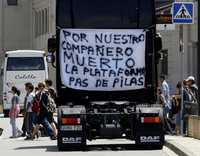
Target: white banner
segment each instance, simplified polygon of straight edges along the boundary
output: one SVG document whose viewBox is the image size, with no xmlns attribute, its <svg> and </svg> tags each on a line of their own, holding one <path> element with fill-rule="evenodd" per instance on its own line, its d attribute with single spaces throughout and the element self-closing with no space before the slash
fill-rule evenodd
<svg viewBox="0 0 200 156">
<path fill-rule="evenodd" d="M 120 29 L 76 29 L 62 29 L 60 32 L 60 66 L 61 80 L 63 84 L 67 87 L 80 90 L 95 91 L 114 91 L 131 90 L 140 89 L 144 88 L 145 82 L 145 37 L 146 33 L 141 29 L 134 30 Z"/>
</svg>

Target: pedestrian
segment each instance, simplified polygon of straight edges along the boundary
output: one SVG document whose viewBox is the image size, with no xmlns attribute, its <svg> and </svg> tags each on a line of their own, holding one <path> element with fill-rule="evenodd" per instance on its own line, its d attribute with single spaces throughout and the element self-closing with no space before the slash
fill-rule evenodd
<svg viewBox="0 0 200 156">
<path fill-rule="evenodd" d="M 25 139 L 26 140 L 30 140 L 32 137 L 33 124 L 36 117 L 35 118 L 35 114 L 32 110 L 32 108 L 33 100 L 35 95 L 33 91 L 34 89 L 34 87 L 31 83 L 28 87 L 27 92 L 26 108 L 26 124 L 27 136 Z"/>
<path fill-rule="evenodd" d="M 164 112 L 167 116 L 171 108 L 170 99 L 170 92 L 168 84 L 165 79 L 165 77 L 166 76 L 162 75 L 160 77 L 161 86 L 160 87 L 161 94 L 162 94 L 164 99 L 162 100 L 165 102 L 164 105 Z"/>
<path fill-rule="evenodd" d="M 50 137 L 50 139 L 55 140 L 57 139 L 50 124 L 47 119 L 48 117 L 47 102 L 48 104 L 48 93 L 46 89 L 45 88 L 45 84 L 41 82 L 38 84 L 38 88 L 39 90 L 36 96 L 39 97 L 40 109 L 40 111 L 38 117 L 36 126 L 34 128 L 32 136 L 32 138 L 33 140 L 38 131 L 40 127 L 40 124 L 42 124 L 45 129 L 46 129 L 48 134 Z"/>
<path fill-rule="evenodd" d="M 195 83 L 195 78 L 193 76 L 189 76 L 184 82 L 185 85 L 183 91 L 183 110 L 182 114 L 183 124 L 183 135 L 186 136 L 188 135 L 188 119 L 189 115 L 193 114 L 192 113 L 192 104 L 194 103 L 198 103 L 198 89 Z"/>
<path fill-rule="evenodd" d="M 22 128 L 23 134 L 22 132 L 22 137 L 25 137 L 27 132 L 26 127 L 26 122 L 27 118 L 26 114 L 27 116 L 26 111 L 26 107 L 28 106 L 26 106 L 28 94 L 28 86 L 32 84 L 29 82 L 25 83 L 24 85 L 26 93 L 25 98 L 24 96 L 24 101 L 23 114 L 23 118 L 24 116 L 23 121 Z"/>
<path fill-rule="evenodd" d="M 176 129 L 176 135 L 180 135 L 180 131 L 181 119 L 181 101 L 182 83 L 179 81 L 176 86 L 176 90 L 174 95 L 172 95 L 172 103 L 171 101 L 172 105 L 172 107 L 171 111 L 172 109 L 172 114 L 175 114 L 176 116 L 176 126 L 175 131 Z"/>
<path fill-rule="evenodd" d="M 195 82 L 195 80 L 194 76 L 189 76 L 186 80 L 187 85 L 189 89 L 190 93 L 192 97 L 192 99 L 194 103 L 198 103 L 198 88 Z"/>
<path fill-rule="evenodd" d="M 48 92 L 52 99 L 50 100 L 54 100 L 53 101 L 55 104 L 56 96 L 56 92 L 52 85 L 53 85 L 52 80 L 46 79 L 45 82 L 46 90 L 47 88 Z M 54 135 L 57 136 L 57 130 L 55 122 L 53 115 L 53 113 L 56 113 L 52 111 L 49 111 L 48 113 L 48 117 L 47 118 L 49 122 L 50 123 L 52 128 L 54 132 Z"/>
<path fill-rule="evenodd" d="M 168 83 L 166 82 L 165 77 L 166 76 L 162 75 L 160 77 L 160 94 L 162 98 L 163 105 L 163 109 L 164 125 L 165 133 L 170 134 L 174 134 L 175 132 L 175 121 L 173 117 L 170 112 L 171 110 L 171 102 Z"/>
<path fill-rule="evenodd" d="M 11 91 L 13 95 L 12 99 L 11 100 L 11 105 L 12 103 L 9 114 L 10 119 L 10 123 L 12 127 L 12 136 L 9 138 L 14 138 L 18 137 L 23 133 L 18 129 L 17 125 L 16 120 L 20 112 L 19 100 L 20 92 L 14 85 L 11 89 Z"/>
</svg>

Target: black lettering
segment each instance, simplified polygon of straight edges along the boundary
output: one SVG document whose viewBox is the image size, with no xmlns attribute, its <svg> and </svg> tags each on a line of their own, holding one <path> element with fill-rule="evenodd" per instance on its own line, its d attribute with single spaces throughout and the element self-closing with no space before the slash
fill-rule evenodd
<svg viewBox="0 0 200 156">
<path fill-rule="evenodd" d="M 141 42 L 145 40 L 145 38 L 144 34 L 142 34 L 139 36 L 140 42 Z"/>
<path fill-rule="evenodd" d="M 92 46 L 89 46 L 88 49 L 88 55 L 94 55 L 94 50 Z"/>
<path fill-rule="evenodd" d="M 115 62 L 115 69 L 118 69 L 118 65 L 120 61 L 123 61 L 123 58 L 115 58 L 111 59 Z"/>
<path fill-rule="evenodd" d="M 67 39 L 67 37 L 71 35 L 71 33 L 67 31 L 63 30 L 63 32 L 65 40 Z"/>
<path fill-rule="evenodd" d="M 72 84 L 75 80 L 75 78 L 74 77 L 70 77 L 69 80 L 69 85 L 72 86 Z"/>
<path fill-rule="evenodd" d="M 68 75 L 70 72 L 69 67 L 67 63 L 65 67 L 65 71 Z"/>
<path fill-rule="evenodd" d="M 62 49 L 66 50 L 67 49 L 66 45 L 67 46 L 65 41 L 63 41 L 62 44 Z"/>
<path fill-rule="evenodd" d="M 85 62 L 85 57 L 82 57 L 78 55 L 76 55 L 76 61 L 77 65 L 82 66 L 84 66 Z"/>
<path fill-rule="evenodd" d="M 122 38 L 122 44 L 127 44 L 128 42 L 127 36 L 125 35 L 123 35 Z"/>
<path fill-rule="evenodd" d="M 81 78 L 77 78 L 74 85 L 77 86 L 83 86 L 81 85 L 82 83 Z"/>
<path fill-rule="evenodd" d="M 72 44 L 72 50 L 73 52 L 77 52 L 80 53 L 79 45 Z"/>
<path fill-rule="evenodd" d="M 110 70 L 109 73 L 109 77 L 116 77 L 117 75 L 115 71 L 114 70 Z"/>
<path fill-rule="evenodd" d="M 144 84 L 144 78 L 142 77 L 140 77 L 138 81 L 139 83 L 138 84 L 139 86 L 143 86 Z"/>
<path fill-rule="evenodd" d="M 113 82 L 113 86 L 112 86 L 114 89 L 119 82 L 119 78 L 115 78 Z"/>
<path fill-rule="evenodd" d="M 86 67 L 84 67 L 83 70 L 83 75 L 86 75 L 86 73 L 89 73 L 89 69 Z"/>
<path fill-rule="evenodd" d="M 114 34 L 114 43 L 116 44 L 120 44 L 120 39 L 121 35 L 119 34 Z"/>
<path fill-rule="evenodd" d="M 134 85 L 132 84 L 137 85 L 137 80 L 134 76 L 130 81 L 130 86 Z"/>
<path fill-rule="evenodd" d="M 66 44 L 67 51 L 68 49 L 70 51 L 72 48 L 71 44 L 68 42 Z"/>
<path fill-rule="evenodd" d="M 103 34 L 101 33 L 99 37 L 98 34 L 95 34 L 95 43 L 102 43 L 103 41 Z"/>
<path fill-rule="evenodd" d="M 106 53 L 107 51 L 107 56 L 114 56 L 113 53 L 113 49 L 115 48 L 111 47 L 107 47 L 106 50 L 107 50 Z"/>
<path fill-rule="evenodd" d="M 109 66 L 110 60 L 111 59 L 104 58 L 100 58 L 100 68 L 103 69 L 105 68 L 103 67 L 107 68 L 111 68 L 110 64 Z"/>
<path fill-rule="evenodd" d="M 128 58 L 126 62 L 127 63 L 125 63 L 127 68 L 133 68 L 135 66 L 135 62 L 133 58 Z"/>
<path fill-rule="evenodd" d="M 96 67 L 96 59 L 92 57 L 88 57 L 88 66 L 92 67 Z"/>
<path fill-rule="evenodd" d="M 102 76 L 105 77 L 107 72 L 109 71 L 106 69 L 101 69 L 102 73 Z"/>
<path fill-rule="evenodd" d="M 119 76 L 124 73 L 124 69 L 120 68 L 119 68 L 117 76 Z"/>
<path fill-rule="evenodd" d="M 108 80 L 103 79 L 102 82 L 102 87 L 108 87 Z"/>
<path fill-rule="evenodd" d="M 74 65 L 74 61 L 73 54 L 71 52 L 67 51 L 65 51 L 64 54 L 64 63 L 68 62 L 70 60 Z"/>
<path fill-rule="evenodd" d="M 100 87 L 101 85 L 101 81 L 102 80 L 98 79 L 97 78 L 95 87 Z"/>
<path fill-rule="evenodd" d="M 127 56 L 131 56 L 133 53 L 133 49 L 129 47 L 125 49 L 125 55 Z"/>
<path fill-rule="evenodd" d="M 110 44 L 112 41 L 112 34 L 107 35 L 109 34 L 105 34 L 104 37 L 104 42 L 108 44 Z"/>
<path fill-rule="evenodd" d="M 119 56 L 123 56 L 123 52 L 122 54 L 123 49 L 121 47 L 117 47 L 116 50 L 116 56 L 119 57 Z"/>
<path fill-rule="evenodd" d="M 125 70 L 125 72 L 124 72 L 126 76 L 130 76 L 130 71 L 129 70 Z"/>
<path fill-rule="evenodd" d="M 79 34 L 75 33 L 73 33 L 72 35 L 72 39 L 75 40 L 73 41 L 77 43 L 80 39 L 80 38 Z"/>
<path fill-rule="evenodd" d="M 88 79 L 84 79 L 82 82 L 82 87 L 88 87 Z"/>
<path fill-rule="evenodd" d="M 78 74 L 78 70 L 77 66 L 73 65 L 72 68 L 71 73 L 72 75 L 77 74 Z"/>
<path fill-rule="evenodd" d="M 83 43 L 84 39 L 87 43 L 88 42 L 87 37 L 88 36 L 84 33 L 79 34 L 81 35 L 81 40 Z"/>
<path fill-rule="evenodd" d="M 104 56 L 104 46 L 102 46 L 96 45 L 96 50 L 97 56 Z"/>
<path fill-rule="evenodd" d="M 81 45 L 81 53 L 84 53 L 84 51 L 87 51 L 87 46 L 83 45 Z"/>
</svg>

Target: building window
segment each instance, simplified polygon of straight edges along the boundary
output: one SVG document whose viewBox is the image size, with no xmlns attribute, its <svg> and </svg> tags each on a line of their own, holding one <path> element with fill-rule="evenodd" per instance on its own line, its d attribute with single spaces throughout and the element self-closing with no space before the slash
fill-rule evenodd
<svg viewBox="0 0 200 156">
<path fill-rule="evenodd" d="M 18 0 L 7 0 L 7 4 L 10 6 L 17 6 L 18 2 Z"/>
<path fill-rule="evenodd" d="M 34 24 L 36 25 L 34 25 L 35 29 L 35 37 L 37 37 L 41 35 L 47 34 L 49 31 L 49 22 L 48 9 L 46 8 L 44 9 L 39 11 L 35 11 L 35 15 L 34 20 L 35 20 Z"/>
</svg>

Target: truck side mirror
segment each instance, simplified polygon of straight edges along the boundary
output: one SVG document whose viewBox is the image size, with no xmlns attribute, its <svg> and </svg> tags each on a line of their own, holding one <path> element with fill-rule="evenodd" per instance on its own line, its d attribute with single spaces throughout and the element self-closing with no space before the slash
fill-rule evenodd
<svg viewBox="0 0 200 156">
<path fill-rule="evenodd" d="M 56 38 L 49 38 L 48 41 L 48 53 L 46 59 L 47 57 L 47 62 L 50 63 L 52 63 L 52 65 L 55 61 L 55 57 L 54 53 L 56 52 Z"/>
<path fill-rule="evenodd" d="M 162 38 L 160 34 L 158 32 L 156 35 L 155 44 L 155 48 L 156 52 L 160 52 L 158 51 L 162 50 Z"/>
</svg>

